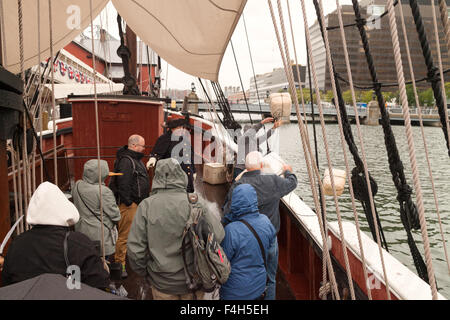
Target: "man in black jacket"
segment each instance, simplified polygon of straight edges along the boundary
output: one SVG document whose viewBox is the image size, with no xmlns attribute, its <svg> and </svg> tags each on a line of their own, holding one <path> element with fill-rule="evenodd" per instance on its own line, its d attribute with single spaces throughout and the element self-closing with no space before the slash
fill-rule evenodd
<svg viewBox="0 0 450 320">
<path fill-rule="evenodd" d="M 27 213 L 26 222 L 33 227 L 15 238 L 9 247 L 5 260 L 2 273 L 3 286 L 11 285 L 47 273 L 66 275 L 70 266 L 72 270 L 78 269 L 78 273 L 73 274 L 74 279 L 96 288 L 104 289 L 109 287 L 109 275 L 104 267 L 94 243 L 82 233 L 70 231 L 71 227 L 79 220 L 79 213 L 75 207 L 59 189 L 56 185 L 46 182 L 39 186 L 30 201 Z"/>
<path fill-rule="evenodd" d="M 121 217 L 118 226 L 118 238 L 116 243 L 115 262 L 122 263 L 122 277 L 127 277 L 125 266 L 128 234 L 130 229 L 138 206 L 140 202 L 149 196 L 150 188 L 150 183 L 148 174 L 145 165 L 141 160 L 144 156 L 145 146 L 145 142 L 144 138 L 138 135 L 133 135 L 129 138 L 128 145 L 118 150 L 115 165 L 115 172 L 123 174 L 122 176 L 117 176 L 110 186 L 114 192 L 119 206 Z"/>
<path fill-rule="evenodd" d="M 292 168 L 287 165 L 284 166 L 283 171 L 284 178 L 273 174 L 267 174 L 261 173 L 263 166 L 263 155 L 259 152 L 255 151 L 249 153 L 246 158 L 246 168 L 247 172 L 243 174 L 241 178 L 231 186 L 223 207 L 223 213 L 225 217 L 230 212 L 231 198 L 232 193 L 235 187 L 240 184 L 249 184 L 253 186 L 256 191 L 258 200 L 258 208 L 260 213 L 266 215 L 272 223 L 278 235 L 280 228 L 280 220 L 279 205 L 280 199 L 294 190 L 297 186 L 297 178 L 292 172 Z M 267 252 L 267 268 L 268 284 L 266 300 L 275 300 L 276 282 L 276 274 L 278 266 L 278 243 L 276 238 L 272 245 Z M 229 222 L 224 219 L 224 223 Z"/>
<path fill-rule="evenodd" d="M 168 131 L 159 137 L 154 146 L 149 160 L 147 164 L 147 168 L 155 166 L 157 161 L 159 160 L 171 158 L 177 159 L 188 178 L 187 192 L 192 193 L 194 192 L 194 183 L 196 171 L 194 161 L 194 151 L 190 142 L 190 132 L 185 128 L 186 120 L 184 119 L 176 119 L 168 122 L 167 125 Z"/>
</svg>

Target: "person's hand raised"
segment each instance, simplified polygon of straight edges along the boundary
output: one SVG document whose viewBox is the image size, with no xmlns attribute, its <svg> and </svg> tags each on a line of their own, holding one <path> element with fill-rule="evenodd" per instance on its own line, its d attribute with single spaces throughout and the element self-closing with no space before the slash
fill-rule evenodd
<svg viewBox="0 0 450 320">
<path fill-rule="evenodd" d="M 270 117 L 268 118 L 267 118 L 261 121 L 261 124 L 265 124 L 270 123 L 274 121 L 274 118 Z"/>
</svg>

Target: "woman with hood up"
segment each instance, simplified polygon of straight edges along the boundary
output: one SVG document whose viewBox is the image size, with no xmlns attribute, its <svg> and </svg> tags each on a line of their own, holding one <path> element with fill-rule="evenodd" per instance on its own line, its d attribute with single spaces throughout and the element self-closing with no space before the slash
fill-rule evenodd
<svg viewBox="0 0 450 320">
<path fill-rule="evenodd" d="M 80 270 L 81 282 L 93 287 L 103 289 L 109 287 L 109 274 L 105 269 L 92 241 L 82 233 L 70 231 L 79 219 L 79 214 L 76 208 L 56 185 L 45 181 L 37 188 L 30 201 L 27 212 L 26 221 L 32 228 L 18 236 L 13 240 L 6 255 L 2 275 L 3 286 L 5 286 L 20 282 L 44 274 L 60 274 L 65 276 L 69 266 L 78 266 Z"/>
<path fill-rule="evenodd" d="M 75 226 L 75 230 L 84 234 L 89 237 L 92 241 L 97 241 L 101 243 L 102 235 L 102 229 L 100 207 L 99 176 L 98 169 L 98 160 L 94 159 L 86 162 L 84 166 L 84 170 L 82 180 L 77 181 L 72 192 L 74 203 L 80 215 L 80 220 Z M 109 168 L 106 161 L 100 159 L 101 179 L 101 189 L 104 229 L 103 227 L 104 238 L 105 256 L 109 256 L 115 253 L 116 240 L 118 235 L 116 226 L 120 220 L 120 211 L 117 205 L 113 192 L 104 183 L 109 174 Z M 99 255 L 103 254 L 99 250 Z"/>
<path fill-rule="evenodd" d="M 266 286 L 267 274 L 265 266 L 265 262 L 269 248 L 275 239 L 276 235 L 276 231 L 267 216 L 259 213 L 257 195 L 255 190 L 250 184 L 241 184 L 234 189 L 232 193 L 231 212 L 224 217 L 225 225 L 225 237 L 221 244 L 225 253 L 229 260 L 231 265 L 231 272 L 227 281 L 220 289 L 220 296 L 222 300 L 263 300 Z M 243 220 L 249 224 L 254 230 L 261 241 L 266 257 L 264 257 L 260 246 L 256 237 L 249 228 L 241 221 Z"/>
</svg>

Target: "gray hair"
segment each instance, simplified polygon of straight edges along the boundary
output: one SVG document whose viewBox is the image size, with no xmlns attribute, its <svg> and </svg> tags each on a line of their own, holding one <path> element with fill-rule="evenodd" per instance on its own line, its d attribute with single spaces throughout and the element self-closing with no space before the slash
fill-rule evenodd
<svg viewBox="0 0 450 320">
<path fill-rule="evenodd" d="M 263 157 L 261 153 L 257 151 L 252 151 L 254 152 L 251 152 L 247 155 L 245 163 L 245 166 L 247 170 L 257 170 L 261 169 L 262 161 L 263 161 Z"/>
</svg>

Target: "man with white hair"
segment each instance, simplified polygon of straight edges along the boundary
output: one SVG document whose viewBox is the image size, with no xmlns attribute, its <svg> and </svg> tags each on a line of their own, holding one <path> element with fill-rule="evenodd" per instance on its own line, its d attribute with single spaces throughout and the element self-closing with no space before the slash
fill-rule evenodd
<svg viewBox="0 0 450 320">
<path fill-rule="evenodd" d="M 245 170 L 245 160 L 247 155 L 251 152 L 260 150 L 260 145 L 270 138 L 274 132 L 278 127 L 282 125 L 282 121 L 280 120 L 276 121 L 271 129 L 261 136 L 257 136 L 257 134 L 262 127 L 266 124 L 274 121 L 274 118 L 269 117 L 254 125 L 246 124 L 243 129 L 241 135 L 237 139 L 238 149 L 235 167 L 234 170 L 234 179 Z"/>
<path fill-rule="evenodd" d="M 288 165 L 283 165 L 283 172 L 284 178 L 273 174 L 262 174 L 261 171 L 263 167 L 263 157 L 260 152 L 254 151 L 247 155 L 245 164 L 247 170 L 237 182 L 233 183 L 229 191 L 223 207 L 224 216 L 230 213 L 231 197 L 234 189 L 237 185 L 244 184 L 250 184 L 256 190 L 258 201 L 258 208 L 260 213 L 266 215 L 273 225 L 277 234 L 280 229 L 280 222 L 279 203 L 280 199 L 294 190 L 297 186 L 297 178 L 292 172 L 292 167 Z M 276 276 L 278 265 L 278 241 L 275 239 L 268 252 L 267 264 L 268 284 L 266 300 L 274 300 L 276 295 Z M 229 222 L 224 219 L 224 223 Z"/>
</svg>

